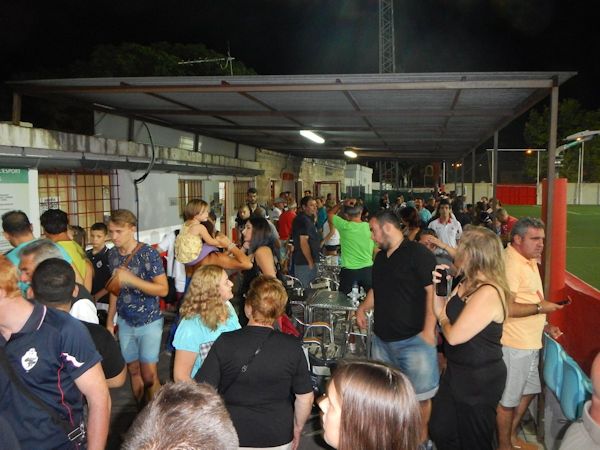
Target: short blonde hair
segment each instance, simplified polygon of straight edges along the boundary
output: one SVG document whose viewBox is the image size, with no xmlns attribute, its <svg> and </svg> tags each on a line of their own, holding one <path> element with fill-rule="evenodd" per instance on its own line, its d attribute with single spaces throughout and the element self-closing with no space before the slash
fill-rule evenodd
<svg viewBox="0 0 600 450">
<path fill-rule="evenodd" d="M 195 317 L 199 317 L 205 325 L 214 331 L 220 323 L 224 323 L 227 319 L 229 311 L 222 299 L 219 292 L 219 284 L 224 271 L 221 267 L 213 265 L 202 266 L 195 271 L 184 299 L 183 303 L 180 308 L 180 314 L 181 318 L 188 319 Z"/>
<path fill-rule="evenodd" d="M 281 282 L 277 278 L 260 275 L 252 281 L 248 292 L 246 296 L 246 304 L 250 305 L 252 309 L 252 319 L 260 324 L 266 325 L 270 325 L 284 313 L 286 304 L 288 299 L 287 293 Z"/>
<path fill-rule="evenodd" d="M 191 220 L 197 215 L 206 210 L 208 210 L 209 206 L 208 203 L 203 200 L 199 199 L 191 199 L 186 205 L 183 212 L 183 216 L 184 220 Z"/>
<path fill-rule="evenodd" d="M 125 209 L 119 209 L 111 212 L 110 218 L 110 222 L 111 222 L 120 226 L 127 224 L 134 226 L 137 226 L 137 219 L 135 215 L 129 210 Z"/>
</svg>

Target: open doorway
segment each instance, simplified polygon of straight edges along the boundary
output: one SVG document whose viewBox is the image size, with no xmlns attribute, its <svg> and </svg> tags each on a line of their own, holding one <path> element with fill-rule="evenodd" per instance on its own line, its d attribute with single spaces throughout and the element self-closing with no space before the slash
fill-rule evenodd
<svg viewBox="0 0 600 450">
<path fill-rule="evenodd" d="M 327 200 L 328 194 L 330 199 L 337 203 L 340 198 L 340 182 L 330 181 L 325 181 L 321 182 L 315 182 L 315 189 L 314 196 L 321 196 Z"/>
</svg>

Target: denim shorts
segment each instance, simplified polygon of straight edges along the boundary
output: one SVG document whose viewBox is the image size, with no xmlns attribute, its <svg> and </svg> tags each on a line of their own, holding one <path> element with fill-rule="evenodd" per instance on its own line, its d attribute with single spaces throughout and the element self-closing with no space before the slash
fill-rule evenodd
<svg viewBox="0 0 600 450">
<path fill-rule="evenodd" d="M 157 363 L 159 359 L 163 329 L 164 318 L 161 318 L 149 324 L 138 327 L 131 326 L 124 320 L 120 318 L 117 319 L 119 342 L 123 357 L 126 363 L 137 361 L 141 363 Z"/>
<path fill-rule="evenodd" d="M 437 392 L 439 384 L 439 371 L 436 347 L 428 344 L 418 335 L 403 340 L 387 342 L 382 340 L 374 334 L 372 345 L 372 359 L 385 362 L 397 368 L 409 378 L 417 395 L 417 399 L 420 401 L 431 399 Z"/>
</svg>

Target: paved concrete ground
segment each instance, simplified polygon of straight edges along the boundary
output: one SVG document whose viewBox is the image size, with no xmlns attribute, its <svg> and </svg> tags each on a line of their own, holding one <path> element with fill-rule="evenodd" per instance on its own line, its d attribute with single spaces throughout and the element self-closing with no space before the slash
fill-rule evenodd
<svg viewBox="0 0 600 450">
<path fill-rule="evenodd" d="M 122 388 L 111 390 L 112 406 L 111 423 L 107 448 L 109 450 L 118 450 L 129 427 L 133 421 L 138 411 L 131 392 L 128 380 Z M 315 407 L 312 415 L 305 427 L 299 450 L 332 449 L 322 440 L 322 429 L 318 409 Z M 171 356 L 166 351 L 162 351 L 160 357 L 159 365 L 158 369 L 161 382 L 164 383 L 171 380 L 170 373 Z M 173 320 L 172 314 L 165 317 L 165 323 L 163 339 L 165 343 L 169 328 Z"/>
</svg>

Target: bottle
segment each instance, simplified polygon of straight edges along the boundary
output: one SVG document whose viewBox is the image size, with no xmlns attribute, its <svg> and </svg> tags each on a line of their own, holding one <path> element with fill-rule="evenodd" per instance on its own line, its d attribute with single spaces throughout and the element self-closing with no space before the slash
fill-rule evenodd
<svg viewBox="0 0 600 450">
<path fill-rule="evenodd" d="M 359 292 L 358 282 L 355 280 L 353 283 L 351 293 L 351 297 L 353 304 L 358 304 Z"/>
</svg>

